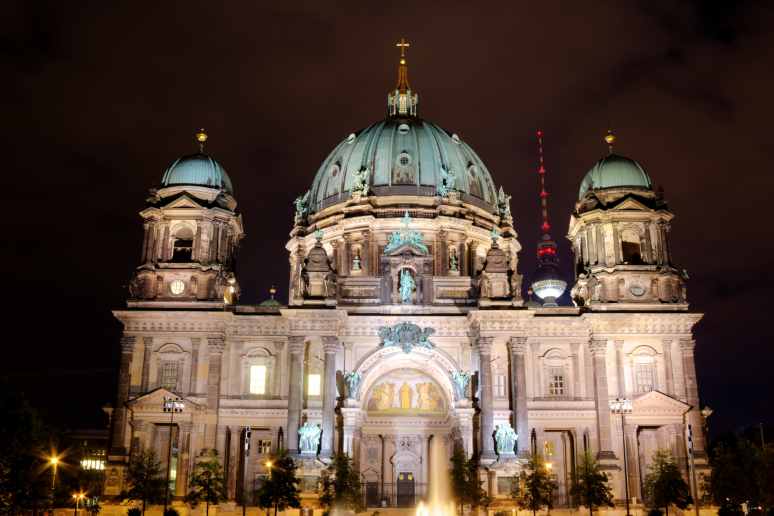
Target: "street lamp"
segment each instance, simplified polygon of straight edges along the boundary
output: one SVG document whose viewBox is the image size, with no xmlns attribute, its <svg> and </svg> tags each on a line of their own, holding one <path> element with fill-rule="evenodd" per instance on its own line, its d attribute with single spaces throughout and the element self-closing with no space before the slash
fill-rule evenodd
<svg viewBox="0 0 774 516">
<path fill-rule="evenodd" d="M 632 413 L 633 408 L 631 400 L 626 398 L 618 398 L 610 401 L 610 409 L 612 413 L 621 415 L 622 442 L 623 446 L 624 481 L 626 504 L 626 515 L 630 516 L 630 501 L 628 481 L 628 476 L 627 453 L 626 446 L 625 423 L 625 415 Z"/>
<path fill-rule="evenodd" d="M 74 493 L 72 496 L 75 501 L 75 505 L 74 516 L 77 516 L 78 507 L 79 501 L 84 499 L 86 494 L 82 491 L 78 493 Z"/>
<path fill-rule="evenodd" d="M 60 460 L 58 456 L 52 455 L 49 459 L 49 464 L 52 468 L 52 483 L 51 488 L 52 492 L 54 491 L 58 466 Z"/>
<path fill-rule="evenodd" d="M 169 503 L 169 489 L 171 466 L 172 443 L 174 414 L 183 412 L 185 406 L 181 397 L 165 397 L 163 403 L 163 411 L 170 414 L 169 437 L 168 457 L 166 473 L 165 491 L 164 506 L 162 516 L 166 514 L 167 507 Z"/>
</svg>

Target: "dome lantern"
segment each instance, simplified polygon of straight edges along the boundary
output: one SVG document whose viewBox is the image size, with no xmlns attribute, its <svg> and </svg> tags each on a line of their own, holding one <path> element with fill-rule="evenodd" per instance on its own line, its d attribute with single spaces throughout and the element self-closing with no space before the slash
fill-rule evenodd
<svg viewBox="0 0 774 516">
<path fill-rule="evenodd" d="M 398 71 L 398 80 L 395 89 L 388 94 L 388 116 L 397 117 L 415 117 L 417 114 L 418 96 L 416 92 L 412 92 L 408 79 L 408 67 L 406 57 L 406 50 L 411 44 L 402 38 L 396 45 L 400 50 L 400 57 Z"/>
</svg>

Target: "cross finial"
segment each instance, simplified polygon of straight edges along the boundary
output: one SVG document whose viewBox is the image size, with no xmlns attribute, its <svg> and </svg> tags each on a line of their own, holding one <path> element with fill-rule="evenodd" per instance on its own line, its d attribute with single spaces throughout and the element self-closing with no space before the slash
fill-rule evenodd
<svg viewBox="0 0 774 516">
<path fill-rule="evenodd" d="M 410 45 L 411 44 L 404 39 L 406 38 L 401 37 L 400 41 L 396 44 L 396 47 L 400 48 L 400 55 L 401 59 L 405 58 L 405 54 L 406 50 Z"/>
</svg>

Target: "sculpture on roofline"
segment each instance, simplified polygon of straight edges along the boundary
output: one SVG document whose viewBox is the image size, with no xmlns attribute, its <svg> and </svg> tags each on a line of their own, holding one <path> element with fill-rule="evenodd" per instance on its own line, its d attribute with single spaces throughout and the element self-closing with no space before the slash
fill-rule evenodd
<svg viewBox="0 0 774 516">
<path fill-rule="evenodd" d="M 512 196 L 507 194 L 506 195 L 501 185 L 498 192 L 498 211 L 501 218 L 505 219 L 512 218 L 510 203 Z"/>
<path fill-rule="evenodd" d="M 423 241 L 423 236 L 420 232 L 413 230 L 409 230 L 409 226 L 412 220 L 407 209 L 401 222 L 404 228 L 400 231 L 393 232 L 389 237 L 388 242 L 384 249 L 384 254 L 388 254 L 394 251 L 404 245 L 408 245 L 414 248 L 423 254 L 428 254 L 429 250 Z"/>
<path fill-rule="evenodd" d="M 353 197 L 357 195 L 364 197 L 368 195 L 369 191 L 369 187 L 368 180 L 370 173 L 369 168 L 363 168 L 359 170 L 354 172 L 353 177 L 353 182 L 352 186 L 351 191 Z"/>
<path fill-rule="evenodd" d="M 441 182 L 437 186 L 437 192 L 439 196 L 443 197 L 447 197 L 451 191 L 455 191 L 455 183 L 456 185 L 455 175 L 453 170 L 448 170 L 442 166 L 440 170 L 441 178 Z"/>
<path fill-rule="evenodd" d="M 296 198 L 294 202 L 295 210 L 296 210 L 294 220 L 296 225 L 302 224 L 309 212 L 309 205 L 308 205 L 311 191 L 307 190 L 305 194 Z"/>
</svg>

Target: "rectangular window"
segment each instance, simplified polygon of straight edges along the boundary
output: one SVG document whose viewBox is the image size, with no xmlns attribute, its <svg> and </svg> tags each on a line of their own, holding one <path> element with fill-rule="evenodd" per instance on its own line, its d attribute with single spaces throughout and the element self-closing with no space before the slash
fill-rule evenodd
<svg viewBox="0 0 774 516">
<path fill-rule="evenodd" d="M 506 376 L 501 374 L 497 374 L 494 378 L 494 398 L 506 398 L 507 394 L 506 383 Z"/>
<path fill-rule="evenodd" d="M 178 377 L 179 363 L 175 361 L 164 361 L 161 363 L 160 380 L 160 386 L 168 390 L 174 391 L 177 390 L 177 381 Z"/>
<path fill-rule="evenodd" d="M 557 367 L 553 367 L 549 369 L 549 396 L 561 396 L 565 395 L 565 381 L 564 372 L 563 368 Z"/>
<path fill-rule="evenodd" d="M 635 387 L 637 393 L 645 393 L 654 390 L 655 386 L 655 377 L 654 364 L 646 362 L 644 363 L 635 363 Z"/>
<path fill-rule="evenodd" d="M 265 365 L 252 365 L 250 368 L 250 394 L 262 395 L 266 393 L 266 376 L 267 370 Z"/>
<path fill-rule="evenodd" d="M 271 454 L 271 439 L 258 439 L 256 446 L 256 453 L 259 455 L 267 455 Z"/>
<path fill-rule="evenodd" d="M 310 396 L 320 396 L 321 392 L 321 374 L 308 374 L 308 387 L 307 394 Z"/>
</svg>

